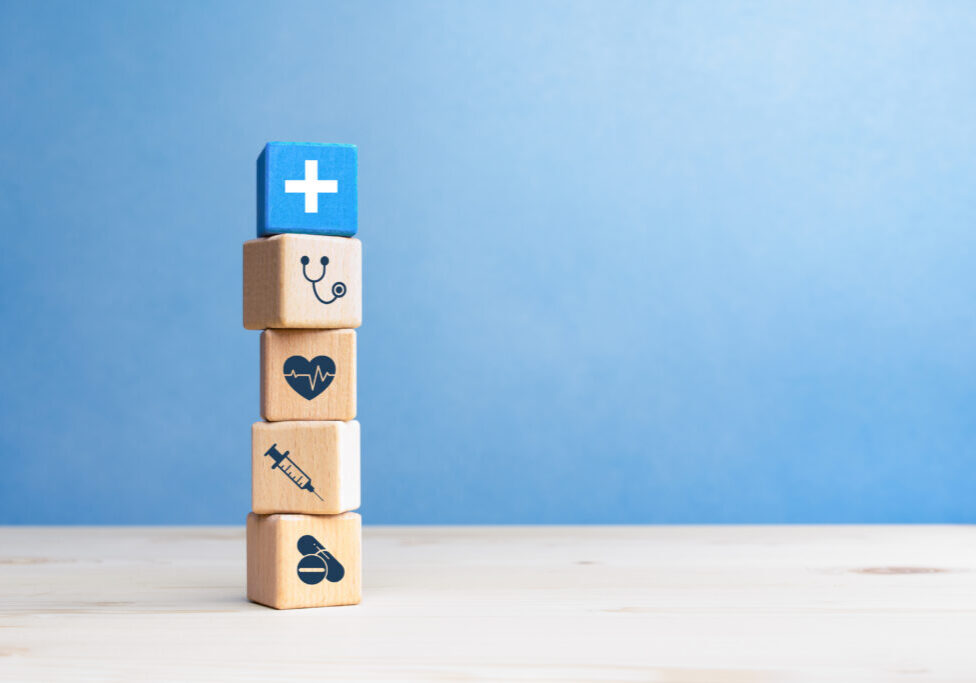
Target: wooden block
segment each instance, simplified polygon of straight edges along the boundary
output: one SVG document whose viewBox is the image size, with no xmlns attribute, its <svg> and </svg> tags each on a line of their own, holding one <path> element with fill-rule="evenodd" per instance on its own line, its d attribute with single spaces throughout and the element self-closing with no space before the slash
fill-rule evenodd
<svg viewBox="0 0 976 683">
<path fill-rule="evenodd" d="M 261 515 L 251 512 L 247 518 L 247 596 L 249 600 L 279 609 L 359 604 L 361 597 L 361 519 L 358 513 L 348 512 L 337 515 L 299 515 L 285 514 Z"/>
<path fill-rule="evenodd" d="M 362 248 L 359 239 L 288 234 L 246 241 L 243 247 L 243 320 L 245 329 L 288 328 L 308 328 L 327 329 L 360 327 L 362 320 Z"/>
<path fill-rule="evenodd" d="M 356 418 L 356 333 L 352 330 L 265 330 L 261 335 L 261 412 L 263 419 L 271 421 L 300 420 L 330 420 L 347 421 Z"/>
<path fill-rule="evenodd" d="M 358 422 L 318 421 L 288 421 L 284 422 L 260 422 L 252 424 L 252 512 L 265 513 L 337 514 L 360 507 L 360 426 Z"/>
<path fill-rule="evenodd" d="M 257 236 L 280 233 L 301 233 L 352 236 L 358 231 L 358 151 L 355 145 L 310 143 L 269 142 L 257 160 Z"/>
</svg>

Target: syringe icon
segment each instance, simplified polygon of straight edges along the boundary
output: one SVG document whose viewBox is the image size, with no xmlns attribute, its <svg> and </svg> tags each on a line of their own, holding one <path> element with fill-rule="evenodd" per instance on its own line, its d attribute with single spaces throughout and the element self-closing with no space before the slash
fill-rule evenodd
<svg viewBox="0 0 976 683">
<path fill-rule="evenodd" d="M 265 456 L 271 457 L 275 462 L 271 469 L 279 468 L 298 488 L 311 492 L 322 501 L 323 499 L 316 493 L 308 475 L 292 460 L 288 456 L 291 451 L 286 451 L 282 454 L 276 448 L 277 444 L 274 444 L 266 451 Z"/>
</svg>

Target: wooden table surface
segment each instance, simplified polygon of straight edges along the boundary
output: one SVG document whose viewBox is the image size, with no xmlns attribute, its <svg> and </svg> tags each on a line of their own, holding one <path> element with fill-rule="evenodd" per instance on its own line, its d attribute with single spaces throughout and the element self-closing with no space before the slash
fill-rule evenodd
<svg viewBox="0 0 976 683">
<path fill-rule="evenodd" d="M 244 600 L 244 528 L 158 527 L 0 528 L 0 680 L 313 680 L 562 680 L 711 682 L 774 681 L 976 681 L 976 528 L 967 526 L 671 527 L 366 527 L 364 534 L 364 602 L 354 607 L 275 611 Z"/>
</svg>

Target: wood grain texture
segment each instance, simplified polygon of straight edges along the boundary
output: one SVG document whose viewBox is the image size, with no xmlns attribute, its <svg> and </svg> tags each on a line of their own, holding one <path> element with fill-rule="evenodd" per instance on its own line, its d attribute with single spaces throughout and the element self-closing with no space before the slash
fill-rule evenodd
<svg viewBox="0 0 976 683">
<path fill-rule="evenodd" d="M 260 385 L 261 399 L 261 416 L 268 421 L 303 420 L 326 420 L 349 421 L 356 417 L 357 404 L 356 363 L 356 332 L 352 330 L 265 330 L 261 335 Z M 300 356 L 310 361 L 318 356 L 327 356 L 334 361 L 336 370 L 334 379 L 323 392 L 311 399 L 304 398 L 288 383 L 283 370 L 285 361 L 293 356 Z"/>
<path fill-rule="evenodd" d="M 976 681 L 976 655 L 970 639 L 976 623 L 976 528 L 967 526 L 719 527 L 521 527 L 364 528 L 364 597 L 359 606 L 280 612 L 247 602 L 244 596 L 244 532 L 242 528 L 0 528 L 0 681 L 98 680 L 129 681 L 403 680 L 636 681 L 715 683 L 785 681 Z"/>
<path fill-rule="evenodd" d="M 243 248 L 243 322 L 246 329 L 287 328 L 358 328 L 362 321 L 362 246 L 360 240 L 353 238 L 290 234 L 245 241 Z M 307 275 L 315 280 L 322 275 L 321 257 L 328 258 L 324 277 L 313 287 L 303 273 L 302 257 L 308 258 Z M 345 293 L 333 301 L 335 283 L 342 283 Z"/>
<path fill-rule="evenodd" d="M 250 513 L 247 518 L 247 598 L 255 602 L 279 609 L 352 605 L 360 602 L 362 593 L 361 580 L 362 570 L 361 517 L 356 513 L 349 512 L 338 515 L 295 515 L 289 514 L 259 515 Z M 317 580 L 313 585 L 301 580 L 300 575 L 304 570 L 307 575 L 311 573 L 299 565 L 304 556 L 312 553 L 302 550 L 301 539 L 312 537 L 329 553 L 326 571 L 315 572 L 308 581 Z M 339 578 L 334 578 L 337 569 Z"/>
<path fill-rule="evenodd" d="M 260 422 L 252 424 L 252 511 L 261 514 L 275 513 L 334 514 L 357 509 L 360 505 L 360 426 L 358 422 L 316 421 L 287 421 L 283 422 Z M 314 493 L 300 487 L 290 479 L 267 453 L 274 445 L 278 454 L 286 454 L 310 478 Z"/>
</svg>

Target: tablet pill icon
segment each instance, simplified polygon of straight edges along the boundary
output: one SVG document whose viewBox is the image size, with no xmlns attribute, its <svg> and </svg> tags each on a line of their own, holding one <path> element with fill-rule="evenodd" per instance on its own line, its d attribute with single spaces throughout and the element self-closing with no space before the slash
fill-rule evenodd
<svg viewBox="0 0 976 683">
<path fill-rule="evenodd" d="M 301 581 L 306 584 L 313 585 L 320 583 L 327 574 L 327 570 L 325 562 L 319 557 L 315 555 L 310 555 L 302 558 L 299 562 L 297 569 L 298 575 Z"/>
</svg>

